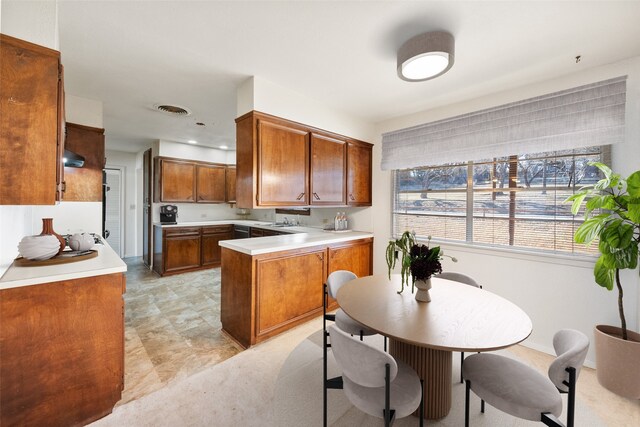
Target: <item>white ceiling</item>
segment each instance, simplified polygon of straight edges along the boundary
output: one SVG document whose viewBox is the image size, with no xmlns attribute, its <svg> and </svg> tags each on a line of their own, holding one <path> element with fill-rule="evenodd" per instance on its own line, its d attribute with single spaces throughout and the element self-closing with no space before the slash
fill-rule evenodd
<svg viewBox="0 0 640 427">
<path fill-rule="evenodd" d="M 60 48 L 65 69 L 65 86 L 68 94 L 103 101 L 108 149 L 136 152 L 158 139 L 185 142 L 192 138 L 207 146 L 235 145 L 236 88 L 252 74 L 372 123 L 597 66 L 640 55 L 640 1 L 448 1 L 444 2 L 364 1 L 226 1 L 193 2 L 189 1 L 140 2 L 128 1 L 59 1 Z M 407 38 L 431 30 L 448 30 L 456 39 L 456 63 L 448 73 L 436 79 L 419 83 L 404 82 L 396 76 L 396 50 Z M 172 117 L 149 109 L 155 103 L 168 103 L 188 107 L 194 114 L 188 117 Z M 194 124 L 199 121 L 206 123 L 205 129 Z M 575 55 L 583 56 L 577 65 Z"/>
</svg>

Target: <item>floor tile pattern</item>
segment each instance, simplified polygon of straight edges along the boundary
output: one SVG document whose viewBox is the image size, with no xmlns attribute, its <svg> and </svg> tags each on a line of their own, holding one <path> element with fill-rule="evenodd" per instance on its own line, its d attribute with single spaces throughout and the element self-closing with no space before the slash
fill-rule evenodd
<svg viewBox="0 0 640 427">
<path fill-rule="evenodd" d="M 140 258 L 127 258 L 127 291 L 124 297 L 125 301 L 125 389 L 118 406 L 148 394 L 175 380 L 187 377 L 207 367 L 219 363 L 240 352 L 241 348 L 221 332 L 220 313 L 220 269 L 216 268 L 161 278 L 144 266 Z"/>
</svg>

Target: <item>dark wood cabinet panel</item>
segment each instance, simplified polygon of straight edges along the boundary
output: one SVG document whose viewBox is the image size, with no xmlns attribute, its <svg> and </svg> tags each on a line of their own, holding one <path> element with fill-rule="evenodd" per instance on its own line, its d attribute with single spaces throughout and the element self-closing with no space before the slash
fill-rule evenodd
<svg viewBox="0 0 640 427">
<path fill-rule="evenodd" d="M 349 141 L 347 149 L 347 157 L 348 163 L 347 174 L 347 204 L 350 206 L 372 206 L 372 147 L 371 145 L 353 141 Z"/>
<path fill-rule="evenodd" d="M 104 129 L 90 127 L 71 123 L 66 124 L 66 149 L 85 157 L 85 162 L 82 168 L 64 167 L 65 186 L 64 201 L 102 201 L 102 176 L 105 163 L 105 144 Z"/>
<path fill-rule="evenodd" d="M 196 166 L 193 162 L 162 158 L 156 158 L 155 174 L 156 188 L 155 194 L 156 202 L 194 202 L 196 193 Z"/>
<path fill-rule="evenodd" d="M 0 290 L 0 408 L 0 426 L 35 426 L 39 425 L 58 426 L 85 425 L 110 413 L 113 407 L 120 398 L 124 385 L 124 304 L 122 296 L 125 290 L 125 274 L 119 273 Z"/>
<path fill-rule="evenodd" d="M 308 132 L 300 129 L 282 124 L 260 119 L 258 123 L 258 151 L 259 155 L 258 188 L 258 202 L 260 206 L 303 206 L 308 204 L 309 155 L 308 144 Z"/>
<path fill-rule="evenodd" d="M 315 133 L 312 133 L 310 139 L 311 164 L 310 165 L 310 187 L 311 191 L 310 200 L 310 205 L 346 205 L 346 141 L 332 138 Z"/>
<path fill-rule="evenodd" d="M 63 173 L 60 163 L 63 144 L 63 118 L 62 71 L 59 52 L 18 39 L 0 34 L 0 117 L 0 201 L 1 205 L 53 205 L 59 198 L 59 191 Z"/>
<path fill-rule="evenodd" d="M 225 184 L 226 188 L 225 195 L 225 201 L 228 203 L 236 203 L 236 170 L 235 166 L 227 166 L 225 173 Z"/>
<path fill-rule="evenodd" d="M 183 236 L 179 236 L 167 237 L 164 242 L 165 250 L 165 272 L 173 272 L 198 268 L 201 263 L 200 251 L 201 249 L 201 239 L 200 235 L 194 236 L 187 235 Z"/>
<path fill-rule="evenodd" d="M 333 245 L 328 248 L 328 274 L 340 270 L 347 270 L 352 272 L 359 277 L 364 277 L 373 274 L 373 244 L 372 239 L 366 239 L 337 245 Z M 337 301 L 329 297 L 329 308 L 334 309 L 338 307 Z"/>
<path fill-rule="evenodd" d="M 325 250 L 318 250 L 312 252 L 285 256 L 257 261 L 257 278 L 256 285 L 258 310 L 257 315 L 257 336 L 265 335 L 322 307 L 322 287 L 325 274 Z"/>
<path fill-rule="evenodd" d="M 234 238 L 233 226 L 229 225 L 222 226 L 204 227 L 202 229 L 202 236 L 201 249 L 202 255 L 201 266 L 213 266 L 211 267 L 219 266 L 221 262 L 221 248 L 218 243 L 223 240 L 230 240 Z"/>
<path fill-rule="evenodd" d="M 196 188 L 197 198 L 197 202 L 224 203 L 226 198 L 225 177 L 225 165 L 210 165 L 196 164 L 197 176 L 197 183 Z"/>
</svg>

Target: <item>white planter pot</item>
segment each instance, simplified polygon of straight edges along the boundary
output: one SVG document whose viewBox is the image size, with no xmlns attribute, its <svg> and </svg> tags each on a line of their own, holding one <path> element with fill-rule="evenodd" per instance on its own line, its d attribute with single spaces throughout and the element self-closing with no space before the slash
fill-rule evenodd
<svg viewBox="0 0 640 427">
<path fill-rule="evenodd" d="M 420 302 L 430 302 L 431 298 L 429 292 L 432 286 L 431 283 L 431 278 L 426 280 L 416 280 L 415 283 L 416 288 L 418 289 L 415 296 L 415 299 Z"/>
<path fill-rule="evenodd" d="M 597 325 L 594 329 L 594 339 L 596 358 L 596 371 L 598 380 L 601 385 L 616 394 L 631 399 L 640 399 L 640 334 L 628 330 L 628 340 L 622 340 L 621 328 L 607 325 Z"/>
</svg>

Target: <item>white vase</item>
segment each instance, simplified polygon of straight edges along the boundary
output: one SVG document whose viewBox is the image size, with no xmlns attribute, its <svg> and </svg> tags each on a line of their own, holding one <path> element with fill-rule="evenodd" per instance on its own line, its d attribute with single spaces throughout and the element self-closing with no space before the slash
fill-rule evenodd
<svg viewBox="0 0 640 427">
<path fill-rule="evenodd" d="M 431 278 L 424 280 L 415 280 L 415 285 L 418 289 L 415 296 L 415 299 L 420 302 L 430 302 L 431 298 L 429 292 L 431 288 Z"/>
</svg>

